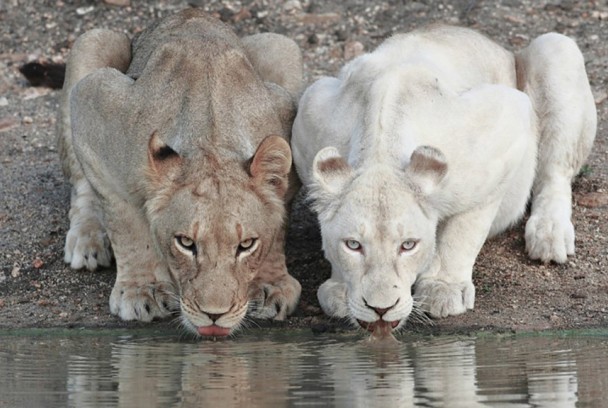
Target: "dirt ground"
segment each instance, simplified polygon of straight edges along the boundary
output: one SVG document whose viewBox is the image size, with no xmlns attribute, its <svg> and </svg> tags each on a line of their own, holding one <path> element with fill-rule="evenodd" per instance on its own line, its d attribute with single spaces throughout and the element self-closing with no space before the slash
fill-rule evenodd
<svg viewBox="0 0 608 408">
<path fill-rule="evenodd" d="M 83 1 L 3 0 L 0 4 L 0 328 L 45 327 L 140 327 L 140 323 L 124 323 L 109 314 L 108 300 L 116 272 L 111 269 L 94 272 L 69 270 L 63 263 L 62 245 L 68 228 L 69 191 L 61 173 L 55 145 L 55 121 L 59 92 L 30 86 L 17 70 L 21 64 L 34 60 L 63 62 L 75 37 L 89 29 L 102 26 L 132 34 L 144 28 L 151 20 L 188 7 L 202 7 L 232 25 L 240 35 L 269 31 L 285 34 L 296 40 L 303 50 L 307 83 L 322 75 L 335 74 L 345 61 L 364 51 L 373 50 L 385 37 L 433 22 L 441 22 L 473 27 L 513 50 L 519 50 L 535 37 L 551 30 L 573 37 L 583 51 L 598 110 L 599 122 L 596 142 L 587 167 L 574 183 L 574 220 L 577 236 L 576 254 L 565 265 L 544 265 L 527 259 L 524 251 L 523 222 L 485 245 L 476 263 L 474 277 L 477 290 L 476 309 L 463 315 L 424 324 L 409 324 L 408 330 L 435 333 L 487 331 L 517 331 L 608 327 L 608 101 L 608 3 L 604 0 L 502 0 L 498 1 L 446 0 L 390 1 L 350 0 L 340 1 L 322 0 L 280 1 L 275 0 L 209 1 L 130 1 L 131 5 L 109 5 L 129 0 Z M 287 247 L 289 271 L 304 285 L 298 312 L 285 323 L 259 323 L 271 327 L 309 327 L 318 331 L 343 329 L 340 323 L 324 318 L 316 299 L 316 289 L 330 274 L 329 264 L 323 258 L 318 227 L 313 214 L 300 199 L 293 212 Z M 176 326 L 170 322 L 153 323 L 172 331 Z"/>
</svg>

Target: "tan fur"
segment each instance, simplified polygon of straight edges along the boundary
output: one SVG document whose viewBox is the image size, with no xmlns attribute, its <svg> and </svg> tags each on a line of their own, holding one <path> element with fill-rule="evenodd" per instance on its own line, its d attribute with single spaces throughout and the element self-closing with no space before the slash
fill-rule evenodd
<svg viewBox="0 0 608 408">
<path fill-rule="evenodd" d="M 140 34 L 132 43 L 123 35 L 104 30 L 93 30 L 79 37 L 69 58 L 61 110 L 59 142 L 63 166 L 73 187 L 70 231 L 66 245 L 66 260 L 73 268 L 105 266 L 110 263 L 110 242 L 116 259 L 117 279 L 110 301 L 111 312 L 126 320 L 150 320 L 180 309 L 184 327 L 203 335 L 223 335 L 238 329 L 249 310 L 253 316 L 281 319 L 294 310 L 300 293 L 300 284 L 287 273 L 283 251 L 285 204 L 293 196 L 291 154 L 288 142 L 302 75 L 300 51 L 293 41 L 276 34 L 259 34 L 240 41 L 228 27 L 193 8 L 162 20 Z"/>
</svg>

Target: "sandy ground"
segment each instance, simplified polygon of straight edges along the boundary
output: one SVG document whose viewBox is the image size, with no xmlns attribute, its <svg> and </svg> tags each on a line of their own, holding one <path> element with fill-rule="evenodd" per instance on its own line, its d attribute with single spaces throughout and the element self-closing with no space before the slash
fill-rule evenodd
<svg viewBox="0 0 608 408">
<path fill-rule="evenodd" d="M 409 324 L 408 330 L 437 333 L 481 331 L 516 331 L 608 327 L 608 132 L 607 128 L 608 30 L 608 6 L 606 1 L 543 0 L 461 1 L 373 1 L 349 0 L 338 2 L 326 0 L 282 1 L 133 1 L 130 6 L 108 5 L 118 1 L 67 1 L 4 0 L 0 4 L 0 328 L 45 327 L 137 327 L 140 323 L 124 323 L 109 314 L 108 300 L 116 271 L 111 269 L 94 272 L 69 270 L 62 261 L 63 241 L 68 228 L 69 191 L 61 173 L 55 145 L 55 117 L 59 92 L 30 86 L 19 73 L 18 66 L 32 60 L 63 62 L 76 36 L 93 27 L 103 27 L 134 34 L 154 19 L 191 6 L 203 7 L 232 25 L 240 35 L 266 31 L 280 32 L 296 40 L 304 52 L 307 83 L 322 75 L 335 74 L 343 63 L 364 51 L 371 50 L 387 36 L 437 21 L 476 28 L 510 49 L 517 50 L 542 33 L 556 31 L 574 37 L 584 54 L 598 109 L 599 123 L 595 146 L 587 167 L 574 183 L 574 220 L 577 236 L 577 252 L 565 265 L 545 265 L 528 260 L 524 252 L 523 223 L 484 245 L 475 267 L 474 278 L 477 290 L 476 309 L 463 315 L 424 324 Z M 340 324 L 323 316 L 316 299 L 316 287 L 329 277 L 330 269 L 321 252 L 319 231 L 313 214 L 300 200 L 293 213 L 287 248 L 289 270 L 304 285 L 299 311 L 285 323 L 259 323 L 271 327 L 309 327 L 318 331 L 344 329 Z M 153 323 L 174 330 L 170 321 Z"/>
</svg>

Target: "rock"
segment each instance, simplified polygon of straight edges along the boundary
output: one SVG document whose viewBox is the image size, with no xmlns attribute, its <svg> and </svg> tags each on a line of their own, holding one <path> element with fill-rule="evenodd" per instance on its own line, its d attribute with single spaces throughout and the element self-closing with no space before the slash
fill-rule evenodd
<svg viewBox="0 0 608 408">
<path fill-rule="evenodd" d="M 292 13 L 294 12 L 301 11 L 302 10 L 302 6 L 299 0 L 290 0 L 286 2 L 285 2 L 283 6 L 283 10 L 288 13 Z"/>
<path fill-rule="evenodd" d="M 316 25 L 320 24 L 333 23 L 339 21 L 341 18 L 339 14 L 335 13 L 313 14 L 306 13 L 302 13 L 295 16 L 299 21 L 304 24 Z"/>
<path fill-rule="evenodd" d="M 20 273 L 20 268 L 18 266 L 14 266 L 11 272 L 11 276 L 14 278 L 15 278 L 19 277 Z"/>
<path fill-rule="evenodd" d="M 131 4 L 130 0 L 104 0 L 104 4 L 105 3 L 109 5 L 124 7 L 130 6 Z"/>
<path fill-rule="evenodd" d="M 594 95 L 595 104 L 598 105 L 605 101 L 608 97 L 608 93 L 604 91 L 600 91 L 602 92 L 596 93 Z"/>
<path fill-rule="evenodd" d="M 345 44 L 344 49 L 344 59 L 347 61 L 357 57 L 358 56 L 363 54 L 364 52 L 364 45 L 361 43 L 357 41 L 350 41 Z"/>
<path fill-rule="evenodd" d="M 80 7 L 76 9 L 76 14 L 80 16 L 86 15 L 87 14 L 93 11 L 96 8 L 93 6 L 89 6 L 85 7 Z"/>
<path fill-rule="evenodd" d="M 8 99 L 5 97 L 0 97 L 0 107 L 5 107 L 9 105 Z"/>
<path fill-rule="evenodd" d="M 5 118 L 0 118 L 0 132 L 4 132 L 10 130 L 15 127 L 16 127 L 20 124 L 18 122 L 15 118 L 11 117 L 3 117 Z"/>
<path fill-rule="evenodd" d="M 608 206 L 608 194 L 603 192 L 593 192 L 584 194 L 577 197 L 576 201 L 578 205 L 588 208 L 595 208 Z"/>
</svg>

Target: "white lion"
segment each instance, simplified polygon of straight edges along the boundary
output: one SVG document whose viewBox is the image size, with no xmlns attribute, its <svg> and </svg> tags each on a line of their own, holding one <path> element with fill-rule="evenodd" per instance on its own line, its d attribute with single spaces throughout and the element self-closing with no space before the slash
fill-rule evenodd
<svg viewBox="0 0 608 408">
<path fill-rule="evenodd" d="M 412 287 L 422 309 L 436 318 L 459 314 L 474 307 L 473 264 L 484 241 L 520 220 L 532 193 L 531 215 L 525 228 L 526 248 L 530 258 L 563 263 L 574 251 L 574 230 L 571 220 L 571 182 L 588 156 L 595 136 L 597 116 L 580 49 L 570 38 L 554 33 L 542 35 L 515 56 L 476 32 L 463 28 L 436 26 L 390 38 L 371 54 L 364 55 L 345 65 L 338 78 L 322 77 L 303 94 L 293 129 L 292 148 L 297 170 L 308 191 L 319 217 L 325 254 L 332 266 L 332 275 L 318 290 L 319 303 L 328 315 L 351 318 L 369 331 L 386 333 L 401 326 L 413 308 Z"/>
</svg>

